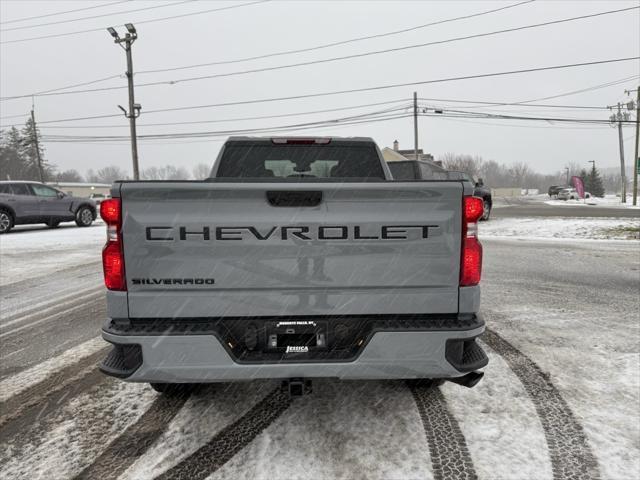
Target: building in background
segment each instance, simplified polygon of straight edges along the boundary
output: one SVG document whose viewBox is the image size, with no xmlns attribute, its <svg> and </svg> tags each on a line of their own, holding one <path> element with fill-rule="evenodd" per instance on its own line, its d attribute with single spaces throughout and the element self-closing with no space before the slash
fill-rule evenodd
<svg viewBox="0 0 640 480">
<path fill-rule="evenodd" d="M 81 197 L 87 197 L 92 198 L 92 194 L 104 198 L 110 194 L 111 184 L 75 182 L 46 182 L 50 185 L 72 196 Z"/>
<path fill-rule="evenodd" d="M 399 150 L 399 143 L 396 139 L 393 143 L 393 149 L 385 147 L 382 152 L 386 162 L 393 161 L 416 160 L 415 152 L 413 149 L 405 150 Z M 432 154 L 424 153 L 422 149 L 418 149 L 418 156 L 417 160 L 421 160 L 433 163 L 434 165 L 441 166 L 441 162 L 436 162 Z"/>
</svg>

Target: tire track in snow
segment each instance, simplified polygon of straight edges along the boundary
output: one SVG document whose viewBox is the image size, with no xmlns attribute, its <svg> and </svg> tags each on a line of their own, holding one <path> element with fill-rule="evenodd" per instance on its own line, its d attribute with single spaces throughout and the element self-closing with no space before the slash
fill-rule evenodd
<svg viewBox="0 0 640 480">
<path fill-rule="evenodd" d="M 13 435 L 3 440 L 3 448 L 0 448 L 0 478 L 15 480 L 52 479 L 71 479 L 93 462 L 111 441 L 118 437 L 132 424 L 136 423 L 157 397 L 146 385 L 119 381 L 100 375 L 106 380 L 68 401 L 61 402 L 59 407 L 50 416 L 31 422 L 25 422 L 20 430 Z"/>
<path fill-rule="evenodd" d="M 110 443 L 106 450 L 102 452 L 96 460 L 75 477 L 76 480 L 93 479 L 109 480 L 117 478 L 140 457 L 147 452 L 149 448 L 163 433 L 189 397 L 189 392 L 178 396 L 159 395 L 146 412 L 139 418 L 137 422 L 131 425 L 117 438 Z"/>
<path fill-rule="evenodd" d="M 587 480 L 600 478 L 599 466 L 590 446 L 584 430 L 559 391 L 536 363 L 492 330 L 487 328 L 481 339 L 485 343 L 505 360 L 521 382 L 532 401 L 542 424 L 548 448 L 555 480 Z"/>
<path fill-rule="evenodd" d="M 14 422 L 35 408 L 42 410 L 39 416 L 50 412 L 46 407 L 50 404 L 50 400 L 62 391 L 64 399 L 69 399 L 96 383 L 94 382 L 87 383 L 85 379 L 93 373 L 97 373 L 97 364 L 106 354 L 110 347 L 105 347 L 85 357 L 80 361 L 54 372 L 37 383 L 19 391 L 0 403 L 0 428 L 5 428 L 7 424 Z M 29 370 L 16 376 L 20 378 L 25 377 Z M 13 381 L 14 377 L 9 379 L 0 385 Z M 40 364 L 33 368 L 41 368 Z"/>
<path fill-rule="evenodd" d="M 287 393 L 282 392 L 280 388 L 276 388 L 244 415 L 223 429 L 205 445 L 173 467 L 157 476 L 154 480 L 203 480 L 222 466 L 253 440 L 288 408 L 292 400 Z"/>
<path fill-rule="evenodd" d="M 438 388 L 429 383 L 410 382 L 408 384 L 420 414 L 422 420 L 431 458 L 434 480 L 477 480 L 478 478 L 463 434 L 456 419 L 449 410 L 444 396 Z"/>
</svg>

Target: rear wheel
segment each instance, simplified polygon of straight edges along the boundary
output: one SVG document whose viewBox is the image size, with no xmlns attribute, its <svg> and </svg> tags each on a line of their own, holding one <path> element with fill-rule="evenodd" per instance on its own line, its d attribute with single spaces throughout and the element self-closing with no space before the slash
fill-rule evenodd
<svg viewBox="0 0 640 480">
<path fill-rule="evenodd" d="M 491 211 L 491 205 L 489 201 L 488 200 L 484 200 L 483 205 L 483 214 L 481 218 L 481 220 L 487 221 L 489 219 Z"/>
<path fill-rule="evenodd" d="M 150 385 L 154 390 L 167 396 L 178 396 L 187 395 L 195 391 L 201 384 L 195 383 L 150 383 Z"/>
<path fill-rule="evenodd" d="M 0 234 L 8 233 L 13 227 L 14 223 L 13 217 L 9 211 L 4 209 L 0 209 Z"/>
<path fill-rule="evenodd" d="M 84 206 L 80 207 L 76 214 L 76 224 L 80 227 L 87 227 L 91 225 L 94 219 L 92 210 L 88 207 Z"/>
</svg>

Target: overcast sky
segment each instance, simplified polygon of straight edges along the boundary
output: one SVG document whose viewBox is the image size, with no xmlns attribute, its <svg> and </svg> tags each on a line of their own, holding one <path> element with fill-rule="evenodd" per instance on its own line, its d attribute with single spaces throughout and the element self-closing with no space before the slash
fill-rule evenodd
<svg viewBox="0 0 640 480">
<path fill-rule="evenodd" d="M 637 88 L 640 62 L 634 61 L 525 74 L 456 81 L 313 98 L 149 114 L 144 112 L 158 109 L 308 94 L 624 57 L 640 56 L 640 17 L 637 9 L 573 22 L 359 58 L 250 74 L 136 88 L 136 99 L 143 107 L 138 134 L 214 131 L 277 126 L 325 120 L 378 111 L 396 104 L 281 118 L 190 125 L 144 126 L 149 123 L 221 120 L 314 111 L 398 100 L 398 106 L 410 102 L 414 89 L 424 98 L 498 102 L 517 102 L 557 95 L 635 76 L 625 83 L 536 103 L 559 105 L 604 106 L 628 99 L 623 90 Z M 2 41 L 136 23 L 139 37 L 133 48 L 135 71 L 141 71 L 239 59 L 390 32 L 519 3 L 474 1 L 313 1 L 272 1 L 231 9 L 148 23 L 142 22 L 244 3 L 202 0 L 189 2 L 129 1 L 87 10 L 18 22 L 14 20 L 114 2 L 1 0 Z M 467 120 L 425 117 L 419 119 L 419 146 L 437 157 L 447 152 L 466 153 L 505 163 L 524 161 L 540 172 L 560 171 L 569 160 L 585 164 L 594 159 L 601 168 L 619 166 L 617 131 L 607 125 L 593 126 L 508 120 Z M 136 83 L 174 80 L 302 62 L 431 42 L 639 5 L 639 1 L 538 1 L 502 11 L 389 36 L 311 51 L 237 63 L 159 73 L 137 74 Z M 2 97 L 29 94 L 122 74 L 126 70 L 125 55 L 104 29 L 93 32 L 1 45 L 0 93 Z M 35 112 L 39 121 L 121 113 L 116 105 L 127 105 L 127 90 L 35 97 Z M 130 143 L 44 143 L 48 160 L 62 169 L 85 170 L 115 164 L 131 172 Z M 140 141 L 140 168 L 170 164 L 190 168 L 199 163 L 212 163 L 224 139 L 205 139 Z M 372 136 L 382 148 L 397 139 L 402 149 L 413 147 L 413 125 L 411 117 L 376 123 L 325 127 L 297 132 L 308 135 Z M 424 101 L 425 106 L 472 111 L 548 117 L 608 119 L 607 110 L 550 109 L 518 105 L 511 107 Z M 41 125 L 42 135 L 129 135 L 127 119 L 119 117 Z M 1 119 L 2 126 L 25 122 L 31 106 L 31 98 L 1 101 L 1 117 L 26 116 Z M 633 155 L 634 129 L 630 126 L 623 130 L 628 163 Z M 106 14 L 98 18 L 16 30 L 7 29 Z M 124 77 L 78 88 L 127 86 Z M 120 12 L 161 5 L 166 6 L 128 13 Z"/>
</svg>

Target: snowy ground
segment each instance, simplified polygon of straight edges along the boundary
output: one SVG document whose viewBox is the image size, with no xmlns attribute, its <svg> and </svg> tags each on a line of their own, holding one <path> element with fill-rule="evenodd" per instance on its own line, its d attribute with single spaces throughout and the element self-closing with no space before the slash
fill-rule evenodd
<svg viewBox="0 0 640 480">
<path fill-rule="evenodd" d="M 538 217 L 524 218 L 494 218 L 487 222 L 480 222 L 479 227 L 480 238 L 491 237 L 497 237 L 527 239 L 548 239 L 567 240 L 586 239 L 601 240 L 605 239 L 612 240 L 636 240 L 640 238 L 640 221 L 633 219 L 585 218 L 569 218 L 565 217 L 545 218 Z"/>
<path fill-rule="evenodd" d="M 640 247 L 637 241 L 571 241 L 571 237 L 596 238 L 599 230 L 632 220 L 538 218 L 534 219 L 495 219 L 479 224 L 484 245 L 483 310 L 488 329 L 482 342 L 491 360 L 481 384 L 471 390 L 449 383 L 435 390 L 412 390 L 403 382 L 341 382 L 329 379 L 314 382 L 314 394 L 292 401 L 272 393 L 277 383 L 266 381 L 208 387 L 186 398 L 164 399 L 145 385 L 123 383 L 95 372 L 95 365 L 107 352 L 97 333 L 105 314 L 103 296 L 98 294 L 100 282 L 99 252 L 104 240 L 104 227 L 39 230 L 0 237 L 0 271 L 10 267 L 14 274 L 2 277 L 0 336 L 0 479 L 62 479 L 74 477 L 108 479 L 186 478 L 191 479 L 283 478 L 290 479 L 459 479 L 504 480 L 635 479 L 640 468 Z M 540 229 L 546 232 L 545 242 L 530 241 Z"/>
<path fill-rule="evenodd" d="M 19 226 L 9 234 L 0 236 L 0 286 L 24 279 L 50 275 L 66 266 L 82 265 L 87 263 L 99 261 L 106 236 L 104 223 L 97 221 L 91 227 L 81 228 L 72 223 L 62 224 L 58 229 L 52 230 L 42 226 Z"/>
</svg>

